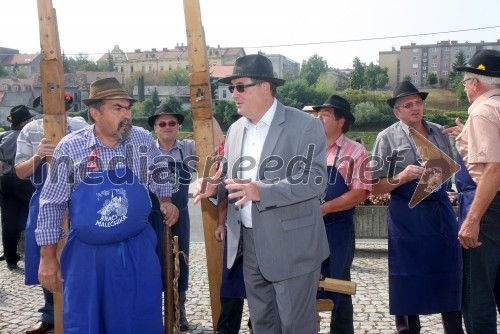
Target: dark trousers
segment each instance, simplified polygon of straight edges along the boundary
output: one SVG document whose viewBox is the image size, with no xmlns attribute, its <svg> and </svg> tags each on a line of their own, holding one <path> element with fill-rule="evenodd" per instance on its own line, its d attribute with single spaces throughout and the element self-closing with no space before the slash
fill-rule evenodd
<svg viewBox="0 0 500 334">
<path fill-rule="evenodd" d="M 54 305 L 53 294 L 45 288 L 41 288 L 43 289 L 44 299 L 45 302 L 43 307 L 42 307 L 38 310 L 41 314 L 40 320 L 46 323 L 54 324 Z"/>
<path fill-rule="evenodd" d="M 463 250 L 463 284 L 462 309 L 464 316 L 464 321 L 467 332 L 471 334 L 497 333 L 497 313 L 500 313 L 500 210 L 500 196 L 498 193 L 488 208 L 481 221 L 479 236 L 479 241 L 483 244 L 475 249 Z"/>
<path fill-rule="evenodd" d="M 396 328 L 398 334 L 416 334 L 420 333 L 421 328 L 419 316 L 417 315 L 410 315 L 408 316 L 395 316 Z M 450 312 L 441 313 L 443 326 L 444 330 L 444 334 L 463 334 L 464 332 L 462 328 L 462 315 L 461 311 L 454 311 Z"/>
<path fill-rule="evenodd" d="M 243 298 L 226 298 L 220 297 L 221 307 L 221 312 L 218 320 L 217 327 L 217 334 L 237 334 L 239 333 L 242 317 L 243 310 L 244 300 Z"/>
<path fill-rule="evenodd" d="M 21 180 L 14 174 L 10 174 L 0 176 L 0 203 L 2 231 L 2 239 L 5 258 L 8 264 L 15 265 L 19 259 L 17 252 L 18 243 L 20 238 L 21 232 L 25 225 L 29 208 L 29 203 L 34 190 L 32 183 L 28 180 Z"/>
</svg>

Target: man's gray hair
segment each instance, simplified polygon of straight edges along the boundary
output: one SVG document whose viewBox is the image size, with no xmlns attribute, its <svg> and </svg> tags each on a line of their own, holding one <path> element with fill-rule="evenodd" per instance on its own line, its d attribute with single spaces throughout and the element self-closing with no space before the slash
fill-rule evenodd
<svg viewBox="0 0 500 334">
<path fill-rule="evenodd" d="M 473 78 L 477 79 L 479 82 L 486 86 L 488 86 L 492 88 L 500 88 L 500 78 L 498 77 L 494 77 L 486 76 L 468 72 L 465 72 L 464 77 L 464 79 Z"/>
</svg>

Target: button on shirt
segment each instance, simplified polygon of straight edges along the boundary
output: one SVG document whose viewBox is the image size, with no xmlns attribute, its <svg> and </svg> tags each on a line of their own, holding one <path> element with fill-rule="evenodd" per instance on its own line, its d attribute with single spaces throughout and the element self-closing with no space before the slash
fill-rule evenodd
<svg viewBox="0 0 500 334">
<path fill-rule="evenodd" d="M 242 157 L 247 157 L 242 164 L 242 170 L 239 175 L 243 179 L 256 181 L 259 167 L 262 150 L 271 124 L 275 114 L 277 105 L 276 98 L 272 105 L 257 124 L 253 124 L 247 119 L 245 119 L 245 133 L 243 138 Z M 241 212 L 241 217 L 243 225 L 248 228 L 252 228 L 252 217 L 251 213 L 252 209 L 252 202 L 250 201 L 242 205 Z M 245 167 L 249 166 L 249 162 L 256 162 L 251 169 Z"/>
</svg>

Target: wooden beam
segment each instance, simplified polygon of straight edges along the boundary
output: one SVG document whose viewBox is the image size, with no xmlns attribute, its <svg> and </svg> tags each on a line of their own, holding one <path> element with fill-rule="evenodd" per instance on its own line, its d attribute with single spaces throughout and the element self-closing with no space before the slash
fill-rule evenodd
<svg viewBox="0 0 500 334">
<path fill-rule="evenodd" d="M 212 103 L 205 38 L 201 20 L 199 0 L 184 0 L 184 7 L 186 26 L 189 66 L 189 78 L 196 150 L 200 160 L 198 164 L 198 173 L 205 177 L 214 172 L 213 163 L 214 147 L 212 119 Z M 216 241 L 212 235 L 217 225 L 217 210 L 207 200 L 203 200 L 201 204 L 207 264 L 213 327 L 215 332 L 220 312 L 220 288 L 222 277 L 222 262 L 223 250 L 222 243 Z"/>
<path fill-rule="evenodd" d="M 52 5 L 52 0 L 37 0 L 41 53 L 40 69 L 42 102 L 43 108 L 44 136 L 52 141 L 53 144 L 57 144 L 66 134 L 66 119 L 64 95 L 64 78 L 61 51 L 58 30 L 56 12 Z M 58 282 L 54 298 L 54 310 L 55 326 L 54 330 L 56 334 L 63 334 L 62 305 L 62 284 Z M 58 244 L 58 248 L 57 255 L 59 260 L 61 250 L 64 245 L 66 239 L 61 239 Z M 68 221 L 66 211 L 63 226 L 68 234 Z M 47 162 L 50 162 L 51 157 L 47 157 Z"/>
<path fill-rule="evenodd" d="M 323 279 L 325 280 L 320 280 L 319 285 L 319 289 L 322 289 L 326 291 L 352 295 L 356 294 L 356 283 L 350 281 L 328 278 Z"/>
</svg>

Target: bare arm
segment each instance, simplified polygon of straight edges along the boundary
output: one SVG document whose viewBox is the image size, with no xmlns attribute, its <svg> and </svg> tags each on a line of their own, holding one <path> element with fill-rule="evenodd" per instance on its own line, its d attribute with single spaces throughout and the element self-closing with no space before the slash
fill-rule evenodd
<svg viewBox="0 0 500 334">
<path fill-rule="evenodd" d="M 370 192 L 364 189 L 353 189 L 336 198 L 321 205 L 321 210 L 323 216 L 329 213 L 337 212 L 346 210 L 350 209 L 354 207 L 360 203 L 366 200 Z"/>
<path fill-rule="evenodd" d="M 53 293 L 56 291 L 57 281 L 63 282 L 63 280 L 60 268 L 59 262 L 57 259 L 56 254 L 57 244 L 41 246 L 40 251 L 40 262 L 38 276 L 41 285 L 48 290 Z"/>
<path fill-rule="evenodd" d="M 385 178 L 381 178 L 375 181 L 375 182 L 372 186 L 372 195 L 378 195 L 388 193 L 400 186 L 412 180 L 416 179 L 420 179 L 424 172 L 425 168 L 414 165 L 408 165 L 403 171 L 393 177 Z"/>
<path fill-rule="evenodd" d="M 459 239 L 464 249 L 475 248 L 481 245 L 478 239 L 480 227 L 480 221 L 494 198 L 495 197 L 500 186 L 500 163 L 497 162 L 493 163 L 486 163 L 475 194 L 473 202 L 465 220 L 459 232 Z"/>
</svg>

